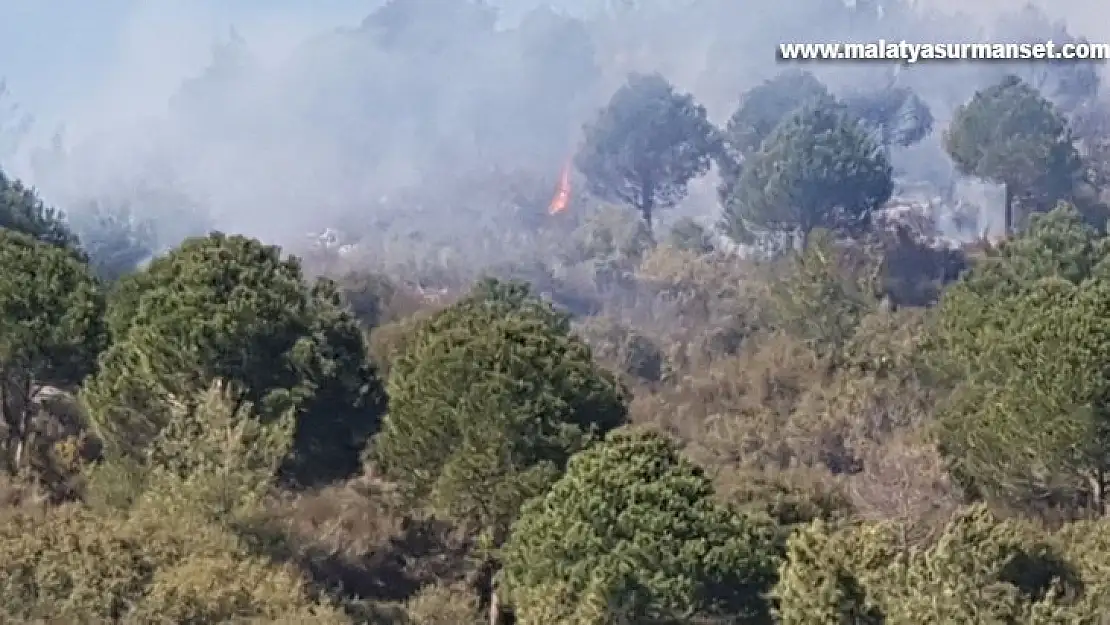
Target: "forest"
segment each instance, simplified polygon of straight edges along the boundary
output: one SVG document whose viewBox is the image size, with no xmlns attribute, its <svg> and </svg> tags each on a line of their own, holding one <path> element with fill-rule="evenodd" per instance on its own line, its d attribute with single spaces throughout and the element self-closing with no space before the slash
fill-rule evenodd
<svg viewBox="0 0 1110 625">
<path fill-rule="evenodd" d="M 136 207 L 102 203 L 69 213 L 12 173 L 0 174 L 0 598 L 4 623 L 506 625 L 1098 625 L 1110 612 L 1110 102 L 1101 94 L 1100 67 L 1081 63 L 981 67 L 974 91 L 947 112 L 898 79 L 844 91 L 805 67 L 783 67 L 738 95 L 726 124 L 714 123 L 703 104 L 659 72 L 629 72 L 586 121 L 562 182 L 506 172 L 458 183 L 494 209 L 500 245 L 528 251 L 512 259 L 496 252 L 474 261 L 437 252 L 435 240 L 381 219 L 318 244 L 277 246 L 252 236 L 189 225 L 174 242 L 163 225 L 135 218 Z M 984 216 L 963 214 L 956 194 L 898 159 L 932 141 L 959 178 L 996 188 L 1002 232 L 978 232 Z M 714 220 L 674 215 L 711 171 L 717 176 Z M 406 0 L 395 0 L 363 24 L 385 42 Z M 454 191 L 430 188 L 388 200 L 416 213 Z M 961 240 L 942 225 L 971 220 Z M 907 199 L 923 185 L 936 202 Z"/>
</svg>

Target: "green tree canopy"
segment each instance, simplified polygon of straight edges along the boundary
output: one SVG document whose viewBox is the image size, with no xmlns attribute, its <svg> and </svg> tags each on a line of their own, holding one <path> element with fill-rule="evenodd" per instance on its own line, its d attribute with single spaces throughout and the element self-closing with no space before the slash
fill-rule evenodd
<svg viewBox="0 0 1110 625">
<path fill-rule="evenodd" d="M 1020 207 L 1024 213 L 1051 209 L 1057 201 L 1069 199 L 1082 175 L 1082 164 L 1065 121 L 1057 112 L 1051 103 L 1034 88 L 1011 74 L 995 85 L 980 91 L 967 103 L 957 109 L 944 139 L 945 149 L 961 173 L 1003 185 L 1005 190 L 1005 228 L 1010 233 L 1015 226 L 1015 211 Z"/>
<path fill-rule="evenodd" d="M 924 544 L 904 544 L 905 524 L 888 522 L 847 524 L 837 527 L 818 521 L 796 532 L 788 542 L 788 550 L 774 592 L 778 622 L 788 625 L 840 625 L 846 623 L 862 625 L 945 625 L 959 623 L 1073 623 L 1097 621 L 1097 616 L 1105 610 L 1106 594 L 1103 569 L 1091 575 L 1102 558 L 1064 548 L 1034 524 L 1015 519 L 1000 519 L 978 504 L 961 511 L 944 526 L 938 536 Z M 1105 530 L 1090 526 L 1086 528 L 1096 537 Z"/>
<path fill-rule="evenodd" d="M 307 285 L 296 257 L 283 258 L 280 249 L 245 237 L 216 234 L 188 240 L 178 248 L 154 260 L 145 271 L 124 278 L 110 301 L 108 320 L 113 340 L 95 377 L 86 385 L 84 397 L 105 441 L 119 454 L 140 449 L 167 423 L 156 401 L 168 395 L 184 398 L 219 377 L 244 390 L 244 400 L 254 402 L 261 417 L 270 418 L 294 410 L 297 416 L 294 450 L 286 468 L 290 477 L 305 483 L 336 478 L 356 470 L 365 440 L 378 426 L 380 390 L 358 326 L 329 280 Z"/>
<path fill-rule="evenodd" d="M 623 203 L 635 207 L 649 227 L 657 210 L 671 208 L 685 197 L 688 183 L 709 170 L 712 158 L 718 151 L 718 132 L 708 120 L 706 110 L 689 94 L 678 93 L 662 75 L 633 74 L 592 121 L 584 127 L 585 138 L 575 158 L 576 167 L 585 175 L 590 192 L 605 200 Z"/>
<path fill-rule="evenodd" d="M 877 309 L 881 266 L 876 260 L 855 246 L 841 244 L 826 231 L 816 230 L 805 250 L 784 258 L 777 268 L 781 271 L 770 281 L 766 299 L 768 323 L 804 341 L 815 353 L 836 358 L 844 356 L 843 349 L 853 337 L 863 318 Z"/>
<path fill-rule="evenodd" d="M 163 430 L 149 448 L 151 462 L 141 479 L 108 461 L 91 468 L 85 498 L 88 505 L 67 505 L 45 512 L 13 509 L 0 530 L 0 549 L 6 555 L 0 567 L 0 586 L 5 590 L 5 618 L 26 621 L 145 623 L 172 621 L 193 623 L 242 622 L 336 625 L 347 622 L 335 609 L 316 601 L 300 570 L 257 553 L 257 547 L 240 534 L 246 522 L 258 517 L 275 472 L 291 442 L 290 415 L 263 425 L 248 414 L 251 408 L 217 381 L 190 401 L 170 408 L 176 415 L 172 426 Z M 126 506 L 114 506 L 116 494 L 124 494 Z"/>
<path fill-rule="evenodd" d="M 498 543 L 523 502 L 545 490 L 559 475 L 567 458 L 604 432 L 623 423 L 626 413 L 624 390 L 593 361 L 588 346 L 570 332 L 569 320 L 520 284 L 489 280 L 479 283 L 466 298 L 421 323 L 391 367 L 388 383 L 390 410 L 374 443 L 375 455 L 385 473 L 402 484 L 411 496 L 430 499 L 435 506 L 471 528 L 483 531 Z"/>
<path fill-rule="evenodd" d="M 723 202 L 730 195 L 733 187 L 739 179 L 743 162 L 759 151 L 763 143 L 783 120 L 805 105 L 833 99 L 827 87 L 811 73 L 803 70 L 789 70 L 780 73 L 743 93 L 738 107 L 728 120 L 723 135 L 723 143 L 718 162 L 722 182 L 718 192 Z"/>
<path fill-rule="evenodd" d="M 786 543 L 786 557 L 780 567 L 777 581 L 773 590 L 778 621 L 784 625 L 838 625 L 845 623 L 860 625 L 879 625 L 885 623 L 883 615 L 868 595 L 866 581 L 880 573 L 893 559 L 893 532 L 883 532 L 883 527 L 874 528 L 861 526 L 839 529 L 821 520 L 816 520 L 792 534 Z"/>
<path fill-rule="evenodd" d="M 893 189 L 891 165 L 872 138 L 843 107 L 826 103 L 806 106 L 781 123 L 746 165 L 739 181 L 725 204 L 722 229 L 740 242 L 751 242 L 754 234 L 778 245 L 806 242 L 811 231 L 822 228 L 844 235 L 857 236 L 869 230 L 873 213 L 889 199 Z"/>
<path fill-rule="evenodd" d="M 21 232 L 45 243 L 74 250 L 79 250 L 79 240 L 69 227 L 63 213 L 43 203 L 34 189 L 26 187 L 20 180 L 10 178 L 0 171 L 0 228 Z"/>
<path fill-rule="evenodd" d="M 13 470 L 23 467 L 24 450 L 30 436 L 34 409 L 33 403 L 45 384 L 72 389 L 92 370 L 104 342 L 103 319 L 104 302 L 100 286 L 87 267 L 69 251 L 34 239 L 21 233 L 0 229 L 0 308 L 0 404 L 6 436 L 7 460 Z"/>
<path fill-rule="evenodd" d="M 673 443 L 659 433 L 617 430 L 606 441 L 572 458 L 566 473 L 547 494 L 527 503 L 503 551 L 502 587 L 521 623 L 581 624 L 690 622 L 689 618 L 738 618 L 753 623 L 769 609 L 762 596 L 772 582 L 777 561 L 773 553 L 771 528 L 714 501 L 711 481 L 694 465 L 680 457 Z"/>
<path fill-rule="evenodd" d="M 1002 245 L 946 292 L 937 311 L 935 330 L 930 343 L 937 368 L 951 382 L 954 393 L 940 415 L 937 435 L 955 476 L 973 492 L 1020 506 L 1039 501 L 1055 501 L 1058 505 L 1092 507 L 1103 512 L 1108 468 L 1110 389 L 1105 377 L 1110 328 L 1110 264 L 1107 260 L 1110 243 L 1081 221 L 1079 213 L 1069 206 L 1035 218 L 1026 235 Z"/>
</svg>

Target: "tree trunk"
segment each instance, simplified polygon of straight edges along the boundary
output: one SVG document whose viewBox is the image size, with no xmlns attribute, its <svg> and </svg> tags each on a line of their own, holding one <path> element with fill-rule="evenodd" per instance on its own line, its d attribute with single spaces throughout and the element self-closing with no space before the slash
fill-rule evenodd
<svg viewBox="0 0 1110 625">
<path fill-rule="evenodd" d="M 18 374 L 13 376 L 10 371 L 2 371 L 0 375 L 0 410 L 7 429 L 7 449 L 9 469 L 15 474 L 22 469 L 32 428 L 31 387 L 30 380 Z"/>
<path fill-rule="evenodd" d="M 654 186 L 652 177 L 641 172 L 639 175 L 640 191 L 640 202 L 638 208 L 645 223 L 649 234 L 653 234 L 653 216 L 655 200 L 654 195 Z"/>
<path fill-rule="evenodd" d="M 14 473 L 15 467 L 13 459 L 15 443 L 17 439 L 16 432 L 17 425 L 9 411 L 8 404 L 8 390 L 3 381 L 6 379 L 6 372 L 0 370 L 0 419 L 2 419 L 6 428 L 6 439 L 4 442 L 4 451 L 5 455 L 4 460 L 7 464 L 8 470 Z"/>
<path fill-rule="evenodd" d="M 23 465 L 23 459 L 25 451 L 26 443 L 25 437 L 21 437 L 17 440 L 13 458 L 13 467 L 15 473 L 19 473 Z"/>
<path fill-rule="evenodd" d="M 497 591 L 495 589 L 491 594 L 490 598 L 489 621 L 489 625 L 516 625 L 516 617 L 511 607 L 502 605 L 499 599 Z"/>
<path fill-rule="evenodd" d="M 646 225 L 649 234 L 653 232 L 653 215 L 654 203 L 653 198 L 646 195 L 640 207 L 641 215 Z"/>
<path fill-rule="evenodd" d="M 501 607 L 497 591 L 493 590 L 490 597 L 489 618 L 489 625 L 501 625 Z"/>
<path fill-rule="evenodd" d="M 1109 511 L 1105 494 L 1106 488 L 1106 474 L 1100 469 L 1096 469 L 1092 474 L 1088 476 L 1088 481 L 1091 492 L 1091 499 L 1090 508 L 1096 511 L 1097 517 L 1106 517 Z"/>
<path fill-rule="evenodd" d="M 32 433 L 32 409 L 30 399 L 30 382 L 20 380 L 18 390 L 8 399 L 14 399 L 13 404 L 14 411 L 13 418 L 18 421 L 18 427 L 16 444 L 13 457 L 14 472 L 19 473 L 23 468 L 27 449 Z"/>
<path fill-rule="evenodd" d="M 1013 233 L 1015 194 L 1010 184 L 1004 184 L 1004 191 L 1005 195 L 1004 204 L 1004 235 L 1008 237 Z"/>
</svg>

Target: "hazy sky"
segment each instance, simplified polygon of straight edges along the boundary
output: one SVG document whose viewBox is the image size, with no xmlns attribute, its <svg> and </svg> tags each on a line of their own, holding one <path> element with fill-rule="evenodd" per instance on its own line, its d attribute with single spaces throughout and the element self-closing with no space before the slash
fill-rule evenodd
<svg viewBox="0 0 1110 625">
<path fill-rule="evenodd" d="M 14 99 L 36 114 L 42 125 L 52 126 L 63 118 L 73 122 L 87 118 L 91 107 L 101 119 L 105 114 L 126 119 L 133 111 L 120 109 L 121 94 L 137 111 L 157 109 L 183 76 L 196 72 L 207 59 L 207 48 L 234 25 L 255 50 L 272 59 L 302 38 L 331 27 L 355 24 L 380 4 L 381 0 L 180 0 L 5 0 L 5 19 L 0 21 L 0 78 L 6 79 Z M 1048 10 L 1082 24 L 1087 34 L 1097 39 L 1106 30 L 1099 20 L 1087 20 L 1103 13 L 1092 0 L 1056 0 Z M 1021 5 L 1020 0 L 983 0 L 976 9 L 997 13 L 1003 5 Z M 538 3 L 531 0 L 499 0 L 494 5 L 529 5 Z M 560 7 L 582 4 L 577 0 L 560 0 Z M 932 5 L 950 5 L 952 0 L 928 0 Z M 135 84 L 145 86 L 138 94 Z"/>
<path fill-rule="evenodd" d="M 50 0 L 5 0 L 5 19 L 0 20 L 0 76 L 5 78 L 14 98 L 41 118 L 55 120 L 81 108 L 82 101 L 104 99 L 107 92 L 134 84 L 131 79 L 141 76 L 150 86 L 143 95 L 150 98 L 177 85 L 183 73 L 193 71 L 206 58 L 205 48 L 235 25 L 254 47 L 285 46 L 309 34 L 328 27 L 356 23 L 380 3 L 373 0 L 182 0 Z M 142 108 L 155 104 L 153 100 L 135 103 Z"/>
</svg>

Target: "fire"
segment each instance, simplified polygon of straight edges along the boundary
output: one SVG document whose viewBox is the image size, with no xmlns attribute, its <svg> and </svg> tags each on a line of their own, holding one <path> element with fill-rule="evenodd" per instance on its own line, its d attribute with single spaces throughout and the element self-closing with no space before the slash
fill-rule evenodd
<svg viewBox="0 0 1110 625">
<path fill-rule="evenodd" d="M 561 213 L 567 209 L 569 202 L 571 189 L 570 184 L 570 164 L 568 161 L 564 166 L 562 170 L 559 183 L 557 187 L 555 195 L 549 205 L 548 211 L 550 215 L 555 215 Z"/>
</svg>

